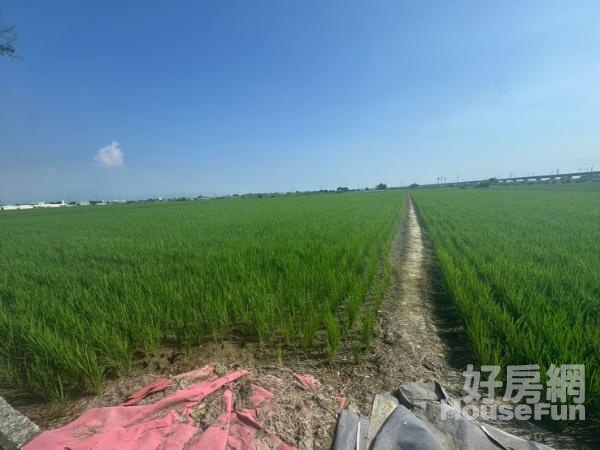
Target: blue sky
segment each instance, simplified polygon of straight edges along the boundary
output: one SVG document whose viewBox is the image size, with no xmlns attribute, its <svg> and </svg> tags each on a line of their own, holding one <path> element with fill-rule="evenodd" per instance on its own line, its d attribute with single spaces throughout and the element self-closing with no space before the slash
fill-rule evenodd
<svg viewBox="0 0 600 450">
<path fill-rule="evenodd" d="M 355 1 L 129 1 L 109 2 L 1 0 L 1 22 L 17 27 L 19 60 L 0 58 L 0 198 L 3 202 L 87 198 L 137 198 L 151 196 L 215 194 L 367 186 L 383 181 L 392 185 L 433 182 L 439 176 L 464 179 L 600 167 L 600 3 L 596 1 L 401 2 Z"/>
</svg>

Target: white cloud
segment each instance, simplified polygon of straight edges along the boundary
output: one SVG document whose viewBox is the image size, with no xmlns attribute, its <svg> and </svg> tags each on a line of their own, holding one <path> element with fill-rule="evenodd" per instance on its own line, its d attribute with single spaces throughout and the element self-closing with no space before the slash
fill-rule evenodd
<svg viewBox="0 0 600 450">
<path fill-rule="evenodd" d="M 105 168 L 118 168 L 123 167 L 124 163 L 124 154 L 120 147 L 118 142 L 113 141 L 111 144 L 98 150 L 98 151 L 94 158 L 98 165 Z"/>
</svg>

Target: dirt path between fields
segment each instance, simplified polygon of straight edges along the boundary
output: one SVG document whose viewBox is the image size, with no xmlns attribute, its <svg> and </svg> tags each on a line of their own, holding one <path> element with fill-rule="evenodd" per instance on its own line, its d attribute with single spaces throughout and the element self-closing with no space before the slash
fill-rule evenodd
<svg viewBox="0 0 600 450">
<path fill-rule="evenodd" d="M 384 300 L 380 317 L 380 334 L 381 342 L 378 346 L 378 351 L 381 355 L 381 371 L 383 378 L 396 385 L 409 381 L 437 381 L 451 392 L 456 392 L 461 389 L 463 383 L 461 362 L 468 360 L 469 349 L 468 343 L 460 326 L 455 324 L 452 319 L 455 314 L 447 314 L 445 318 L 440 317 L 440 313 L 453 311 L 440 311 L 441 305 L 436 305 L 435 301 L 436 293 L 430 266 L 432 259 L 429 248 L 425 245 L 424 238 L 413 203 L 409 196 L 407 203 L 407 214 L 402 231 L 394 241 L 391 256 L 393 273 L 391 283 Z M 445 335 L 449 337 L 454 336 L 454 349 L 450 349 L 450 344 L 441 337 Z M 462 358 L 454 358 L 457 348 L 461 346 Z"/>
</svg>

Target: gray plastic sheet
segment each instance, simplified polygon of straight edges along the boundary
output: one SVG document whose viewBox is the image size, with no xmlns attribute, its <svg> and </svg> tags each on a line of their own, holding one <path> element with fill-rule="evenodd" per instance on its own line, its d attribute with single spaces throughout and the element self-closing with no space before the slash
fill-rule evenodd
<svg viewBox="0 0 600 450">
<path fill-rule="evenodd" d="M 396 395 L 400 404 L 392 411 L 373 437 L 367 441 L 371 443 L 368 448 L 365 440 L 360 438 L 367 432 L 369 424 L 368 419 L 362 418 L 355 413 L 344 410 L 338 420 L 333 450 L 456 450 L 460 449 L 493 450 L 547 450 L 551 447 L 514 436 L 499 429 L 464 416 L 440 385 L 436 383 L 406 383 L 401 386 Z M 441 405 L 453 408 L 454 418 L 441 419 Z"/>
</svg>

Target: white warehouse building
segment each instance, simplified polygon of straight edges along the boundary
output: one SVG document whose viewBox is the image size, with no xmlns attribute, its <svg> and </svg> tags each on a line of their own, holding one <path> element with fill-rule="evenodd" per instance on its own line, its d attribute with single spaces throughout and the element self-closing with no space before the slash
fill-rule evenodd
<svg viewBox="0 0 600 450">
<path fill-rule="evenodd" d="M 40 202 L 33 204 L 28 204 L 6 205 L 0 205 L 0 211 L 21 210 L 27 210 L 37 208 L 56 208 L 65 207 L 68 205 L 63 201 L 59 203 L 50 203 Z"/>
</svg>

